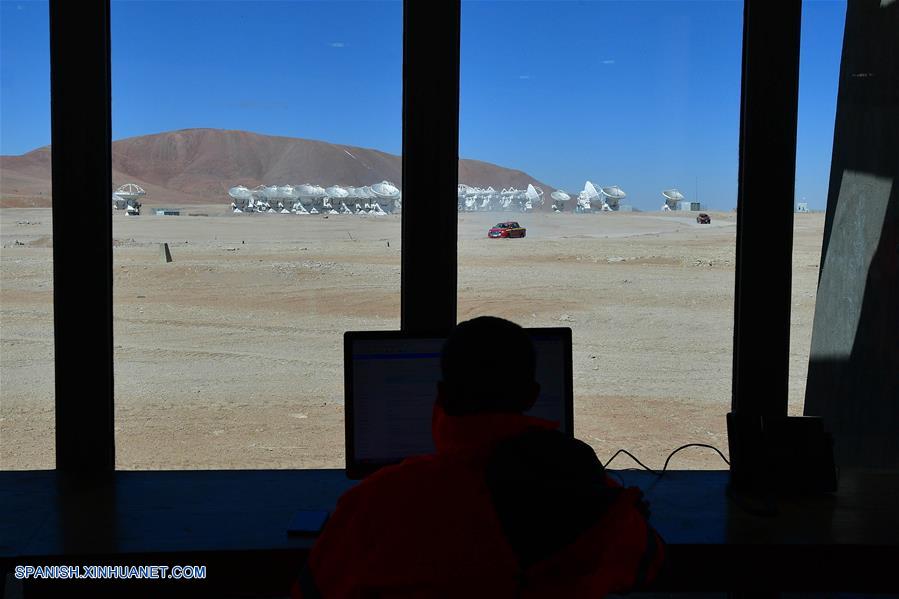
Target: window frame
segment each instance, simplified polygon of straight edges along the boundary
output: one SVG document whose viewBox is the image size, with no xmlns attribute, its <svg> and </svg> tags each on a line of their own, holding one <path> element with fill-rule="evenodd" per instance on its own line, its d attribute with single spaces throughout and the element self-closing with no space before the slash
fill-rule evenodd
<svg viewBox="0 0 899 599">
<path fill-rule="evenodd" d="M 112 217 L 108 200 L 111 187 L 111 139 L 110 0 L 79 3 L 53 0 L 49 3 L 51 58 L 51 126 L 53 245 L 56 460 L 57 471 L 104 475 L 115 472 L 113 357 Z M 744 20 L 735 285 L 734 358 L 732 408 L 737 413 L 787 415 L 791 269 L 801 0 L 778 3 L 744 0 Z M 402 193 L 401 328 L 410 332 L 446 332 L 456 323 L 457 281 L 457 226 L 460 0 L 427 3 L 404 0 Z M 75 190 L 91 199 L 72 211 L 62 190 Z M 778 202 L 752 203 L 751 198 L 770 196 L 782 198 Z"/>
</svg>

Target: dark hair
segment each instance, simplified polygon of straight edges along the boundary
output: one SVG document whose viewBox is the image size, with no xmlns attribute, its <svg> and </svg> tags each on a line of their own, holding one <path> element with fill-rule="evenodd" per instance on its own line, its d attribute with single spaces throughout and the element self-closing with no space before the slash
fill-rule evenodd
<svg viewBox="0 0 899 599">
<path fill-rule="evenodd" d="M 495 317 L 483 316 L 458 324 L 444 344 L 441 359 L 441 367 L 444 392 L 444 409 L 448 414 L 455 415 L 483 412 L 522 412 L 530 406 L 535 382 L 535 348 L 529 334 L 520 326 L 510 321 Z"/>
</svg>

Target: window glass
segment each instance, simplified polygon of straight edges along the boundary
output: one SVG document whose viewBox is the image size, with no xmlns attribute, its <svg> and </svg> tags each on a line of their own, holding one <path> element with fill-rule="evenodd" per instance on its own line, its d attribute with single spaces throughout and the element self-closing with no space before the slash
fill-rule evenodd
<svg viewBox="0 0 899 599">
<path fill-rule="evenodd" d="M 402 6 L 400 2 L 184 2 L 114 2 L 112 6 L 113 172 L 114 299 L 117 467 L 122 468 L 277 468 L 338 467 L 344 464 L 342 336 L 347 329 L 399 329 L 401 170 Z"/>
<path fill-rule="evenodd" d="M 47 2 L 1 2 L 0 7 L 0 173 L 0 469 L 9 470 L 55 468 L 55 456 L 52 232 L 50 148 L 49 8 Z"/>
<path fill-rule="evenodd" d="M 671 451 L 684 443 L 708 443 L 727 453 L 725 417 L 731 400 L 736 212 L 743 7 L 741 2 L 463 2 L 462 11 L 460 157 L 459 202 L 459 320 L 487 314 L 504 317 L 529 327 L 564 326 L 572 328 L 576 435 L 592 445 L 603 462 L 624 447 L 650 466 L 660 468 Z M 679 453 L 671 462 L 673 468 L 726 468 L 714 451 L 700 448 Z M 525 236 L 488 237 L 488 229 L 504 215 L 517 217 Z M 637 465 L 620 455 L 612 465 L 621 469 Z"/>
</svg>

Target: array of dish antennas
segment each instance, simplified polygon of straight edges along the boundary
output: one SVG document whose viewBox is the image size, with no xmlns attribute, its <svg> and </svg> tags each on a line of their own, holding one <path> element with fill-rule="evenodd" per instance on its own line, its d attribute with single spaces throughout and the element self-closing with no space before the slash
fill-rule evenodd
<svg viewBox="0 0 899 599">
<path fill-rule="evenodd" d="M 241 185 L 231 188 L 228 192 L 232 200 L 231 207 L 234 213 L 259 212 L 291 214 L 357 214 L 384 215 L 401 210 L 401 191 L 390 181 L 383 181 L 370 186 L 358 187 L 331 186 L 326 188 L 311 184 L 272 186 L 260 185 L 251 189 Z"/>
<path fill-rule="evenodd" d="M 146 195 L 146 191 L 138 185 L 132 183 L 128 183 L 121 186 L 112 193 L 112 203 L 113 209 L 120 210 L 125 210 L 129 213 L 134 213 L 139 214 L 141 204 L 139 200 Z"/>
<path fill-rule="evenodd" d="M 660 208 L 664 211 L 677 210 L 679 202 L 685 201 L 685 196 L 678 190 L 673 188 L 671 189 L 664 190 L 661 192 L 665 200 L 665 204 Z"/>
<path fill-rule="evenodd" d="M 585 182 L 584 189 L 574 196 L 563 190 L 558 190 L 550 193 L 554 202 L 552 208 L 554 212 L 563 212 L 568 202 L 575 200 L 575 212 L 614 211 L 618 210 L 620 201 L 626 197 L 626 193 L 618 186 L 603 187 L 599 188 L 589 180 Z"/>
<path fill-rule="evenodd" d="M 536 209 L 544 203 L 544 191 L 540 188 L 530 184 L 523 190 L 512 187 L 502 189 L 498 191 L 491 186 L 484 188 L 463 184 L 459 184 L 457 190 L 459 211 L 508 211 L 525 212 Z"/>
</svg>

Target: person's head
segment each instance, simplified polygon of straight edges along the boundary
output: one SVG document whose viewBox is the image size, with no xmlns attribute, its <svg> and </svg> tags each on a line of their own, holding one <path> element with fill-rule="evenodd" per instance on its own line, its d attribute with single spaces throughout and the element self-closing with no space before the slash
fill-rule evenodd
<svg viewBox="0 0 899 599">
<path fill-rule="evenodd" d="M 522 413 L 533 405 L 539 393 L 539 385 L 535 380 L 535 347 L 529 335 L 520 325 L 500 318 L 484 316 L 460 323 L 454 329 L 444 344 L 441 359 L 442 379 L 438 385 L 438 400 L 447 414 L 458 415 L 495 412 Z"/>
</svg>

